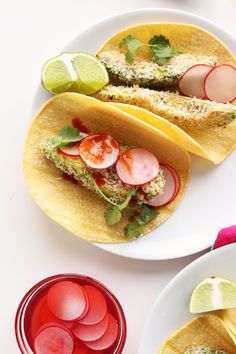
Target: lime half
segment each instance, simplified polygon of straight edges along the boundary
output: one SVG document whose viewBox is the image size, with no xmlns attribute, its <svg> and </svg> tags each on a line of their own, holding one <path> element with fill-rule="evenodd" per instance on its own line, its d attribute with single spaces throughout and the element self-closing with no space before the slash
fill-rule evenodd
<svg viewBox="0 0 236 354">
<path fill-rule="evenodd" d="M 72 92 L 76 92 L 87 95 L 94 93 L 106 85 L 109 81 L 109 79 L 107 71 L 103 64 L 94 56 L 81 52 L 73 53 L 65 52 L 47 61 L 43 67 L 42 72 L 42 83 L 45 89 L 54 94 L 70 91 Z"/>
<path fill-rule="evenodd" d="M 229 308 L 236 308 L 236 284 L 228 280 L 221 277 L 211 277 L 207 278 L 197 285 L 192 294 L 190 302 L 190 313 L 199 313 Z"/>
</svg>

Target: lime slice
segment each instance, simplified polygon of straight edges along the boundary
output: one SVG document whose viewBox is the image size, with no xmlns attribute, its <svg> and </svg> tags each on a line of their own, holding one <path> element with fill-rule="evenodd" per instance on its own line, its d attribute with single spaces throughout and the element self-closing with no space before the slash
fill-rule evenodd
<svg viewBox="0 0 236 354">
<path fill-rule="evenodd" d="M 190 313 L 199 313 L 229 308 L 236 308 L 236 284 L 228 280 L 221 277 L 211 277 L 207 278 L 197 285 L 192 294 L 190 302 Z"/>
<path fill-rule="evenodd" d="M 72 92 L 76 92 L 87 95 L 94 93 L 106 85 L 109 81 L 108 74 L 103 64 L 95 57 L 85 53 L 78 52 L 76 53 L 63 53 L 47 61 L 43 67 L 42 72 L 42 83 L 45 89 L 54 94 L 70 91 Z"/>
</svg>

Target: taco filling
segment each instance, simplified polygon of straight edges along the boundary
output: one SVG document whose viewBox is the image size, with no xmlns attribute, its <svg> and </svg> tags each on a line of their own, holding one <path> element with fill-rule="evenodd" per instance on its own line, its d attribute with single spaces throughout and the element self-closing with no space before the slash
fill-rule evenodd
<svg viewBox="0 0 236 354">
<path fill-rule="evenodd" d="M 126 145 L 119 142 L 112 136 L 105 134 L 91 134 L 81 133 L 78 129 L 68 125 L 60 130 L 59 134 L 46 140 L 43 146 L 43 152 L 46 158 L 53 162 L 57 168 L 67 175 L 71 176 L 81 186 L 95 193 L 110 205 L 106 210 L 104 214 L 105 220 L 109 226 L 120 222 L 122 211 L 127 208 L 130 209 L 130 213 L 131 217 L 136 223 L 128 225 L 125 229 L 125 235 L 128 237 L 139 236 L 143 230 L 143 226 L 158 216 L 159 212 L 155 207 L 166 205 L 175 199 L 178 193 L 176 185 L 179 178 L 176 171 L 170 166 L 159 164 L 158 160 L 152 153 L 145 149 Z"/>
<path fill-rule="evenodd" d="M 183 128 L 194 128 L 199 129 L 217 127 L 224 127 L 228 124 L 232 123 L 236 116 L 236 107 L 229 103 L 227 104 L 216 103 L 216 102 L 183 96 L 177 93 L 172 92 L 156 91 L 135 86 L 131 87 L 108 85 L 94 95 L 95 97 L 103 101 L 109 102 L 115 102 L 129 104 L 144 108 L 151 112 L 161 116 L 171 122 Z"/>
<path fill-rule="evenodd" d="M 136 85 L 143 87 L 158 89 L 176 90 L 178 86 L 178 81 L 185 71 L 194 65 L 199 64 L 204 64 L 214 66 L 217 64 L 217 58 L 213 56 L 189 54 L 180 54 L 175 56 L 162 65 L 149 61 L 138 58 L 130 65 L 127 61 L 124 53 L 118 50 L 112 50 L 110 51 L 101 52 L 98 56 L 99 60 L 104 64 L 112 79 L 129 86 Z"/>
</svg>

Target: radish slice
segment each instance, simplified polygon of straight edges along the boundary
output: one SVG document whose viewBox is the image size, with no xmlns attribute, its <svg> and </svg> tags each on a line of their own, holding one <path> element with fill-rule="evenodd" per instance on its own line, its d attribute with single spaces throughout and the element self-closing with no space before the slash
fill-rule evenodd
<svg viewBox="0 0 236 354">
<path fill-rule="evenodd" d="M 106 301 L 102 293 L 94 287 L 93 286 L 85 285 L 84 288 L 87 294 L 89 301 L 89 305 L 90 303 L 89 309 L 86 315 L 81 319 L 79 321 L 80 324 L 91 325 L 97 324 L 103 320 L 107 313 L 107 306 Z"/>
<path fill-rule="evenodd" d="M 46 297 L 45 298 L 45 299 L 41 306 L 40 311 L 40 319 L 43 324 L 46 324 L 51 322 L 61 324 L 59 325 L 63 325 L 67 328 L 72 328 L 75 322 L 71 321 L 64 321 L 59 319 L 55 316 L 52 313 L 49 309 L 49 306 L 48 308 Z"/>
<path fill-rule="evenodd" d="M 79 339 L 85 341 L 94 341 L 100 339 L 105 333 L 108 327 L 109 322 L 109 318 L 107 313 L 103 320 L 97 324 L 93 325 L 87 325 L 79 324 L 74 328 L 73 329 L 73 334 Z"/>
<path fill-rule="evenodd" d="M 236 68 L 227 64 L 223 64 L 213 69 L 206 75 L 204 86 L 205 90 L 205 94 L 208 99 L 214 101 L 218 103 L 225 103 L 233 101 L 236 97 Z"/>
<path fill-rule="evenodd" d="M 166 164 L 162 164 L 159 166 L 163 167 L 165 166 L 167 168 L 171 171 L 175 179 L 176 185 L 176 189 L 174 194 L 171 200 L 170 201 L 170 202 L 174 200 L 179 192 L 181 183 L 180 182 L 180 178 L 178 174 L 174 168 L 173 167 Z"/>
<path fill-rule="evenodd" d="M 71 335 L 67 329 L 61 326 L 57 326 L 57 324 L 49 324 L 48 327 L 42 326 L 45 327 L 41 329 L 37 335 L 34 342 L 34 349 L 36 354 L 72 354 L 73 352 L 74 344 L 73 339 Z"/>
<path fill-rule="evenodd" d="M 159 165 L 158 161 L 154 155 L 150 152 L 144 149 L 140 148 L 132 148 L 125 151 L 118 159 L 116 169 L 117 169 L 117 173 L 120 179 L 125 183 L 131 185 L 143 185 L 149 182 L 156 177 L 159 171 Z"/>
<path fill-rule="evenodd" d="M 179 81 L 179 89 L 181 93 L 187 96 L 196 97 L 202 99 L 205 97 L 204 85 L 204 81 L 206 76 L 212 69 L 212 67 L 208 65 L 204 64 L 196 64 L 188 69 L 180 78 Z"/>
<path fill-rule="evenodd" d="M 84 344 L 89 348 L 93 350 L 105 350 L 112 346 L 117 338 L 118 334 L 118 324 L 114 317 L 112 315 L 108 314 L 109 320 L 109 322 L 107 330 L 103 336 L 99 339 L 95 341 L 91 341 L 91 342 L 84 341 Z"/>
<path fill-rule="evenodd" d="M 100 169 L 104 169 L 112 166 L 116 162 L 119 155 L 120 150 L 119 143 L 112 137 L 108 135 L 104 134 L 97 134 L 95 135 L 91 135 L 82 140 L 80 144 L 79 149 L 81 157 L 85 162 L 89 166 L 93 168 Z"/>
<path fill-rule="evenodd" d="M 51 286 L 48 292 L 47 297 L 47 303 L 50 311 L 58 318 L 62 320 L 69 321 L 73 321 L 81 316 L 84 312 L 86 308 L 86 298 L 83 291 L 82 287 L 78 284 L 71 281 L 61 281 Z"/>
<path fill-rule="evenodd" d="M 167 165 L 162 165 L 161 168 L 163 172 L 165 179 L 166 183 L 165 181 L 164 193 L 161 195 L 156 197 L 148 202 L 147 204 L 152 206 L 157 207 L 163 206 L 169 204 L 174 199 L 177 194 L 176 192 L 177 188 L 177 184 L 176 179 L 173 173 L 169 167 L 169 165 L 167 168 Z"/>
<path fill-rule="evenodd" d="M 61 153 L 66 156 L 73 157 L 78 157 L 80 156 L 79 149 L 79 143 L 77 142 L 75 143 L 71 143 L 63 147 L 59 147 L 58 150 Z"/>
</svg>

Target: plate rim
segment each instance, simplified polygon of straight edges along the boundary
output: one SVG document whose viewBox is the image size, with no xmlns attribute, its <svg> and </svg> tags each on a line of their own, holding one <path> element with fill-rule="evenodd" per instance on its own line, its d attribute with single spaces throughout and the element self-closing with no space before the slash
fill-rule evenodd
<svg viewBox="0 0 236 354">
<path fill-rule="evenodd" d="M 145 334 L 148 327 L 148 324 L 150 320 L 152 315 L 159 303 L 161 303 L 162 299 L 167 295 L 173 286 L 174 288 L 176 281 L 177 283 L 180 279 L 185 277 L 185 275 L 191 273 L 192 269 L 197 268 L 199 264 L 206 262 L 207 262 L 207 260 L 215 257 L 216 255 L 227 254 L 229 249 L 235 249 L 236 252 L 236 243 L 232 243 L 221 247 L 217 249 L 208 252 L 199 257 L 187 265 L 176 274 L 166 285 L 162 290 L 158 296 L 157 296 L 152 305 L 149 312 L 144 324 L 139 345 L 138 354 L 143 354 L 142 348 Z"/>
</svg>

